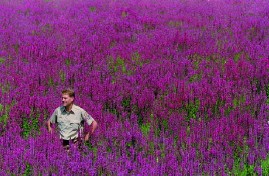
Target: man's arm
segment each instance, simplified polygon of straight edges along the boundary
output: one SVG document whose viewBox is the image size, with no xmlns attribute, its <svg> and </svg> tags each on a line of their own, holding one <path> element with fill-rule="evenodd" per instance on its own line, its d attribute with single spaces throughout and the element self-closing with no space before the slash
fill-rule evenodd
<svg viewBox="0 0 269 176">
<path fill-rule="evenodd" d="M 47 123 L 47 128 L 50 134 L 51 132 L 52 134 L 52 129 L 50 120 L 48 120 Z"/>
<path fill-rule="evenodd" d="M 91 123 L 90 128 L 90 129 L 88 133 L 86 133 L 84 140 L 87 141 L 88 141 L 90 137 L 94 132 L 98 125 L 98 124 L 95 120 Z"/>
<path fill-rule="evenodd" d="M 89 115 L 85 110 L 82 115 L 83 118 L 87 123 L 90 127 L 90 128 L 89 132 L 87 132 L 84 138 L 85 141 L 88 141 L 90 137 L 94 132 L 96 129 L 98 125 L 98 122 L 97 124 L 96 119 L 95 121 L 91 115 Z"/>
<path fill-rule="evenodd" d="M 52 123 L 56 123 L 57 113 L 57 109 L 55 109 L 55 110 L 47 122 L 47 128 L 50 134 L 51 132 L 52 134 Z"/>
</svg>

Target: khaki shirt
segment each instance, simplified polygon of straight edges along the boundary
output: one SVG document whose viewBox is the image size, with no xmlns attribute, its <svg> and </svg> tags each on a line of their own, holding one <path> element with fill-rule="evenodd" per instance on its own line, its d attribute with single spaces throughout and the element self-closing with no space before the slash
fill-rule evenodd
<svg viewBox="0 0 269 176">
<path fill-rule="evenodd" d="M 90 115 L 83 109 L 78 106 L 73 104 L 70 112 L 66 111 L 65 107 L 63 106 L 61 106 L 55 109 L 55 110 L 49 119 L 51 123 L 57 123 L 57 126 L 60 134 L 60 138 L 63 139 L 68 140 L 73 139 L 78 137 L 78 132 L 81 132 L 83 128 L 82 123 L 83 120 L 87 122 L 88 125 L 91 125 L 94 120 L 91 115 Z"/>
</svg>

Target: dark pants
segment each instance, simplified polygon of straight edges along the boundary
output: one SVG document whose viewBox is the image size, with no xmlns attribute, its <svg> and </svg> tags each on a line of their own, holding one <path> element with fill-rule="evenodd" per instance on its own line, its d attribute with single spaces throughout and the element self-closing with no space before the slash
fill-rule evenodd
<svg viewBox="0 0 269 176">
<path fill-rule="evenodd" d="M 63 138 L 63 143 L 62 144 L 64 148 L 64 149 L 69 151 L 70 147 L 70 141 L 73 143 L 71 144 L 75 144 L 80 150 L 81 146 L 81 140 L 78 140 L 78 138 L 75 138 L 71 140 L 65 140 Z"/>
</svg>

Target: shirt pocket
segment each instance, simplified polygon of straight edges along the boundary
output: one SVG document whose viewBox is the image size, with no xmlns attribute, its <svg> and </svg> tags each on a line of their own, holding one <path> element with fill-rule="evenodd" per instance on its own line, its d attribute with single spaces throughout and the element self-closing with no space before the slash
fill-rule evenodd
<svg viewBox="0 0 269 176">
<path fill-rule="evenodd" d="M 64 118 L 62 116 L 58 116 L 57 119 L 57 123 L 64 123 Z"/>
<path fill-rule="evenodd" d="M 70 122 L 70 124 L 73 130 L 77 130 L 79 128 L 81 121 L 77 119 L 71 119 Z"/>
</svg>

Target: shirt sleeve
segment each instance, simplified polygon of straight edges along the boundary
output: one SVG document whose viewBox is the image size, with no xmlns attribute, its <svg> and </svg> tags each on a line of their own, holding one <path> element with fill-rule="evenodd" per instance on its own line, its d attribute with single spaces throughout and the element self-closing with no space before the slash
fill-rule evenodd
<svg viewBox="0 0 269 176">
<path fill-rule="evenodd" d="M 50 120 L 51 123 L 56 123 L 57 115 L 57 109 L 55 109 L 49 120 Z"/>
<path fill-rule="evenodd" d="M 82 117 L 84 121 L 86 121 L 88 125 L 91 125 L 94 120 L 92 116 L 90 115 L 84 110 L 82 113 Z"/>
</svg>

